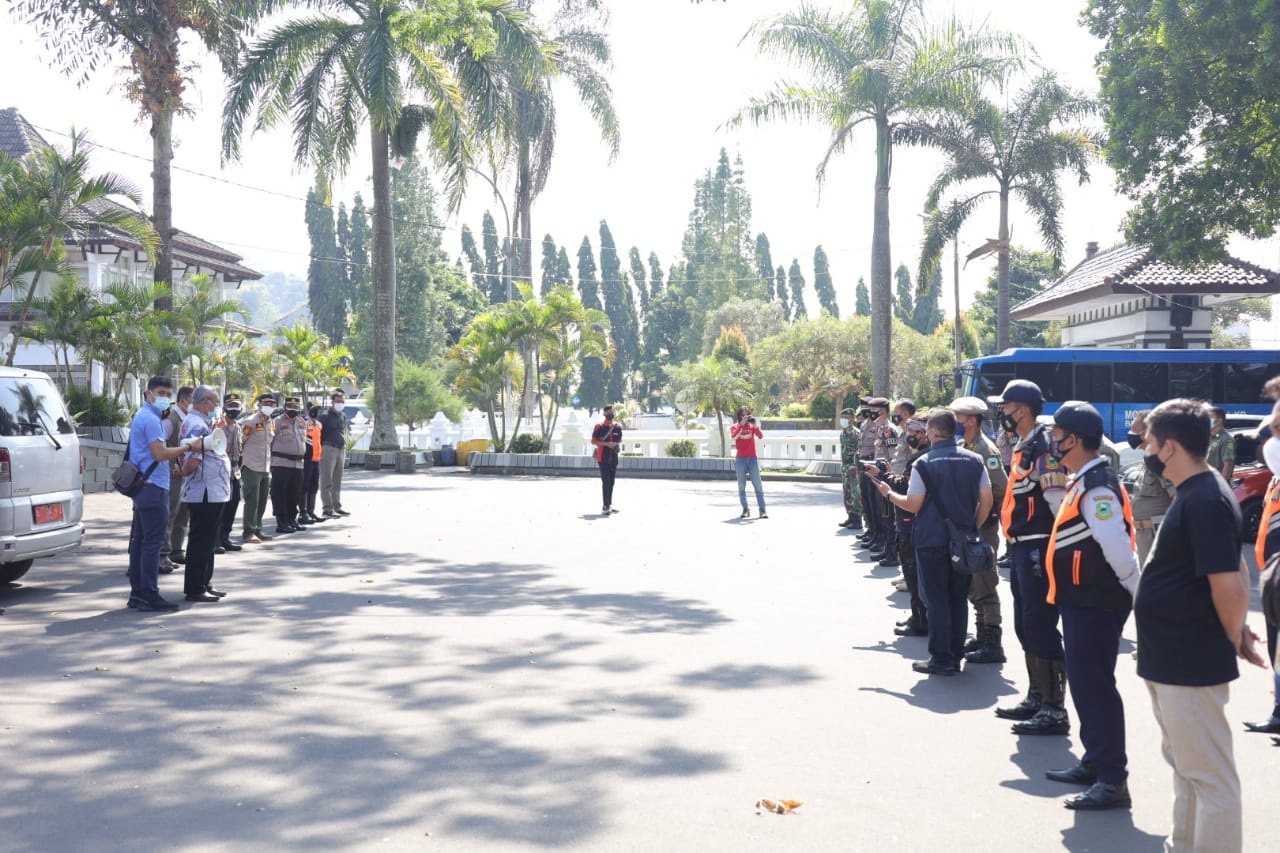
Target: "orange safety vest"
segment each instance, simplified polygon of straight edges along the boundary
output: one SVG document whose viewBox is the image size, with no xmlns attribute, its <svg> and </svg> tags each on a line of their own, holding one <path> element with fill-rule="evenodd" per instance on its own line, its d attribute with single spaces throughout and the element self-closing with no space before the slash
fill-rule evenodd
<svg viewBox="0 0 1280 853">
<path fill-rule="evenodd" d="M 322 447 L 321 438 L 322 430 L 321 425 L 313 421 L 307 426 L 307 440 L 311 447 L 310 460 L 314 462 L 320 461 L 322 456 Z"/>
<path fill-rule="evenodd" d="M 1043 426 L 1037 426 L 1034 431 L 1013 455 L 1010 474 L 1001 509 L 1001 518 L 1004 535 L 1008 538 L 1036 535 L 1046 536 L 1052 531 L 1053 517 L 1048 501 L 1044 496 L 1041 479 L 1033 478 L 1032 474 L 1043 465 L 1045 469 L 1040 472 L 1042 479 L 1048 470 L 1056 471 L 1058 476 L 1063 477 L 1060 462 L 1049 454 L 1047 432 Z"/>
<path fill-rule="evenodd" d="M 1115 473 L 1106 462 L 1092 467 L 1069 488 L 1056 517 L 1045 560 L 1048 571 L 1048 603 L 1066 607 L 1085 607 L 1111 609 L 1123 609 L 1132 606 L 1132 597 L 1117 578 L 1081 511 L 1093 512 L 1100 518 L 1107 518 L 1112 511 L 1109 502 L 1097 501 L 1096 506 L 1082 507 L 1081 503 L 1089 491 L 1101 487 L 1110 490 L 1119 502 L 1131 545 L 1136 549 L 1136 532 L 1127 491 L 1121 486 Z"/>
<path fill-rule="evenodd" d="M 1259 568 L 1264 567 L 1268 558 L 1280 550 L 1280 489 L 1280 476 L 1272 478 L 1267 490 L 1255 545 L 1255 555 Z"/>
</svg>

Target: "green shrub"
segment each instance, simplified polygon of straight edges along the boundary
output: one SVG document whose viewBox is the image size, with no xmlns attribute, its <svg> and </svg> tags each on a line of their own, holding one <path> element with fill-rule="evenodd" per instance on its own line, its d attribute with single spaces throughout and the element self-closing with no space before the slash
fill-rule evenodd
<svg viewBox="0 0 1280 853">
<path fill-rule="evenodd" d="M 834 420 L 836 409 L 836 404 L 834 399 L 825 392 L 814 397 L 809 406 L 809 416 L 814 419 L 830 421 Z"/>
<path fill-rule="evenodd" d="M 790 403 L 782 407 L 780 417 L 784 419 L 791 420 L 808 419 L 810 415 L 808 404 L 798 403 Z"/>
<path fill-rule="evenodd" d="M 129 423 L 129 413 L 120 408 L 113 399 L 107 396 L 90 394 L 84 387 L 74 385 L 65 393 L 65 402 L 77 425 L 83 427 L 118 427 Z"/>
<path fill-rule="evenodd" d="M 692 440 L 686 439 L 678 439 L 666 443 L 665 450 L 666 456 L 676 458 L 693 458 L 697 456 L 698 452 L 697 446 Z"/>
<path fill-rule="evenodd" d="M 516 436 L 512 441 L 510 445 L 510 452 L 515 453 L 536 454 L 545 452 L 545 444 L 540 436 L 528 433 L 524 433 Z"/>
</svg>

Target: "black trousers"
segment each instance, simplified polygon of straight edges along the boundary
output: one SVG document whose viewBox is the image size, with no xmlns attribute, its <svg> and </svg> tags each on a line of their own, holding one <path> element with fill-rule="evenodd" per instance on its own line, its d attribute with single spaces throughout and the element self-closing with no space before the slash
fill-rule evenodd
<svg viewBox="0 0 1280 853">
<path fill-rule="evenodd" d="M 301 496 L 299 502 L 299 511 L 314 515 L 317 494 L 319 489 L 320 467 L 320 461 L 308 459 L 304 463 L 301 481 Z"/>
<path fill-rule="evenodd" d="M 1080 736 L 1085 748 L 1083 759 L 1096 767 L 1099 781 L 1109 784 L 1122 783 L 1128 778 L 1123 701 L 1116 686 L 1115 673 L 1119 640 L 1130 610 L 1112 611 L 1099 609 L 1062 607 L 1061 611 L 1067 678 L 1080 723 Z"/>
<path fill-rule="evenodd" d="M 963 649 L 967 630 L 968 594 L 971 576 L 953 570 L 948 546 L 935 547 L 918 547 L 916 551 L 918 575 L 928 618 L 928 646 L 931 658 L 941 664 L 959 665 L 963 657 Z"/>
<path fill-rule="evenodd" d="M 199 595 L 210 585 L 213 574 L 215 557 L 214 550 L 219 536 L 224 503 L 210 503 L 206 500 L 199 503 L 187 503 L 190 521 L 188 537 L 184 578 L 184 594 L 189 595 Z"/>
<path fill-rule="evenodd" d="M 896 530 L 897 552 L 901 565 L 903 575 L 910 595 L 911 617 L 919 627 L 927 627 L 928 623 L 926 609 L 920 595 L 920 588 L 915 550 L 910 533 L 902 530 Z"/>
<path fill-rule="evenodd" d="M 219 527 L 219 543 L 229 541 L 232 530 L 236 522 L 236 518 L 241 499 L 241 484 L 238 476 L 232 476 L 231 481 L 231 492 L 229 501 L 224 504 Z"/>
<path fill-rule="evenodd" d="M 876 541 L 880 541 L 881 535 L 879 506 L 882 499 L 875 487 L 872 478 L 865 473 L 861 473 L 859 479 L 864 519 L 864 525 L 869 533 Z"/>
<path fill-rule="evenodd" d="M 297 518 L 298 497 L 302 470 L 291 466 L 271 466 L 271 485 L 270 490 L 273 514 L 278 524 L 293 522 Z"/>
<path fill-rule="evenodd" d="M 617 460 L 609 462 L 599 461 L 599 466 L 602 484 L 603 506 L 610 507 L 612 503 L 613 490 L 616 477 Z"/>
</svg>

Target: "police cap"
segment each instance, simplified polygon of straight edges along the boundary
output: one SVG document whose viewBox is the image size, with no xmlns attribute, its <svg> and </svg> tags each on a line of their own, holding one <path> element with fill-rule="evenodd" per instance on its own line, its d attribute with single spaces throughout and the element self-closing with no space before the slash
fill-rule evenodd
<svg viewBox="0 0 1280 853">
<path fill-rule="evenodd" d="M 270 392 L 260 394 L 257 398 L 255 402 L 259 404 L 264 403 L 269 403 L 274 405 L 276 401 L 276 395 Z"/>
<path fill-rule="evenodd" d="M 856 415 L 857 413 L 855 409 L 847 407 L 841 410 L 840 414 L 845 415 Z"/>
<path fill-rule="evenodd" d="M 1053 417 L 1055 425 L 1069 432 L 1085 438 L 1101 438 L 1104 433 L 1103 419 L 1097 409 L 1089 403 L 1080 401 L 1069 401 L 1064 403 L 1058 408 Z"/>
<path fill-rule="evenodd" d="M 890 402 L 887 398 L 881 397 L 864 397 L 860 400 L 871 408 L 881 408 L 888 409 L 890 406 Z"/>
<path fill-rule="evenodd" d="M 1008 402 L 1029 405 L 1043 404 L 1045 400 L 1040 387 L 1035 383 L 1028 380 L 1014 379 L 1007 384 L 1002 394 L 998 397 L 989 398 L 991 403 L 1003 403 Z"/>
<path fill-rule="evenodd" d="M 985 416 L 989 415 L 989 404 L 978 397 L 974 396 L 959 397 L 948 406 L 954 413 L 959 414 Z"/>
</svg>

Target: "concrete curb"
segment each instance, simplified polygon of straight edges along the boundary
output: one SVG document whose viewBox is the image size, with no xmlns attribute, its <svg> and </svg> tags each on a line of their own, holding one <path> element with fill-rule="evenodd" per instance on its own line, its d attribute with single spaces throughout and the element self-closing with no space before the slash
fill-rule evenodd
<svg viewBox="0 0 1280 853">
<path fill-rule="evenodd" d="M 469 457 L 467 467 L 473 474 L 505 476 L 526 475 L 587 477 L 598 477 L 598 467 L 593 457 L 485 452 L 473 452 Z M 618 476 L 630 478 L 700 480 L 735 480 L 736 476 L 733 458 L 645 458 L 624 456 L 619 461 Z M 762 472 L 762 480 L 786 482 L 837 482 L 840 478 L 839 464 L 816 461 L 809 463 L 804 474 Z"/>
</svg>

